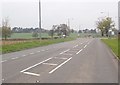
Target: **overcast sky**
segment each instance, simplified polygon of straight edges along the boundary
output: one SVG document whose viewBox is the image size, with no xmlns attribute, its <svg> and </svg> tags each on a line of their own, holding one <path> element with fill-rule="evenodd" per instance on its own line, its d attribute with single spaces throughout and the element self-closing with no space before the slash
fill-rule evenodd
<svg viewBox="0 0 120 85">
<path fill-rule="evenodd" d="M 99 18 L 103 18 L 104 16 L 108 16 L 112 17 L 118 27 L 117 23 L 118 19 L 118 0 L 41 0 L 42 10 L 42 27 L 46 29 L 51 29 L 53 25 L 67 23 L 69 18 L 70 22 L 71 29 L 72 28 L 78 30 L 80 26 L 80 29 L 91 28 L 95 28 L 95 23 L 98 19 Z M 12 27 L 16 27 L 14 26 L 21 27 L 38 27 L 38 0 L 5 0 L 3 1 L 2 2 L 2 18 L 9 17 L 10 25 Z M 102 12 L 104 13 L 101 13 Z"/>
</svg>

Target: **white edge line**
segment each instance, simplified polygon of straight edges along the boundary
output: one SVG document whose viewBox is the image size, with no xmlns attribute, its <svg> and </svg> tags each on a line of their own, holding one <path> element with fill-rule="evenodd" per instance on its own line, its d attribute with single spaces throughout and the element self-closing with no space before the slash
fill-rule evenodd
<svg viewBox="0 0 120 85">
<path fill-rule="evenodd" d="M 79 54 L 83 49 L 80 49 L 82 50 L 80 50 L 75 54 Z"/>
<path fill-rule="evenodd" d="M 41 62 L 29 67 L 19 72 L 25 72 L 25 71 L 37 66 L 51 59 L 53 59 L 51 58 L 53 57 L 49 58 Z"/>
<path fill-rule="evenodd" d="M 40 74 L 33 73 L 29 72 L 24 72 L 22 73 L 34 76 L 40 76 Z"/>
<path fill-rule="evenodd" d="M 72 59 L 72 57 L 68 59 L 64 62 L 55 68 L 49 72 L 49 74 L 53 73 L 55 71 L 63 65 Z"/>
<path fill-rule="evenodd" d="M 68 49 L 64 51 L 59 54 L 62 54 L 70 50 L 71 49 Z"/>
</svg>

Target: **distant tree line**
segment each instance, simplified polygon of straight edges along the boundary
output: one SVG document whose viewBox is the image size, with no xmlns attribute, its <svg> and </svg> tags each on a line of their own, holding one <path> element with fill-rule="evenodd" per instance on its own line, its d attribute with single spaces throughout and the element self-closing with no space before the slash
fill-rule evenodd
<svg viewBox="0 0 120 85">
<path fill-rule="evenodd" d="M 39 33 L 40 29 L 38 28 L 26 28 L 18 27 L 14 27 L 13 29 L 12 27 L 12 32 L 15 33 L 31 33 L 35 32 Z M 45 33 L 49 31 L 42 28 L 41 31 L 43 33 Z"/>
<path fill-rule="evenodd" d="M 78 33 L 97 33 L 97 30 L 95 29 L 87 29 L 87 28 L 83 30 L 79 30 Z"/>
</svg>

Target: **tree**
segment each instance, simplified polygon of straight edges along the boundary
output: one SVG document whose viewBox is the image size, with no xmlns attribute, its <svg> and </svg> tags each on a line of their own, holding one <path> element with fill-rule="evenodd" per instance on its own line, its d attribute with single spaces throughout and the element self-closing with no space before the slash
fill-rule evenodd
<svg viewBox="0 0 120 85">
<path fill-rule="evenodd" d="M 10 27 L 8 23 L 9 23 L 9 22 L 8 18 L 7 18 L 3 20 L 2 23 L 2 38 L 6 39 L 5 40 L 9 37 L 11 37 L 12 32 Z"/>
<path fill-rule="evenodd" d="M 101 20 L 97 20 L 99 21 L 95 24 L 97 24 L 97 28 L 101 31 L 101 35 L 104 36 L 105 33 L 108 38 L 108 36 L 109 30 L 113 28 L 112 27 L 116 26 L 114 25 L 112 19 L 109 17 L 108 17 Z"/>
<path fill-rule="evenodd" d="M 37 32 L 33 32 L 32 37 L 38 38 L 36 37 L 38 37 L 38 33 Z"/>
<path fill-rule="evenodd" d="M 54 30 L 53 29 L 49 31 L 49 36 L 51 36 L 53 40 L 54 32 Z"/>
</svg>

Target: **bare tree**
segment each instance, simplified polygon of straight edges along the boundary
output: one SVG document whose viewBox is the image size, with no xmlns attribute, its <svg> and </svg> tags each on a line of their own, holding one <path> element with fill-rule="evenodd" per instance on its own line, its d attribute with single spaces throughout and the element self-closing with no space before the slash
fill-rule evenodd
<svg viewBox="0 0 120 85">
<path fill-rule="evenodd" d="M 12 32 L 10 26 L 9 27 L 9 22 L 8 18 L 6 18 L 2 20 L 2 38 L 6 39 L 5 40 L 9 37 L 11 37 Z"/>
</svg>

